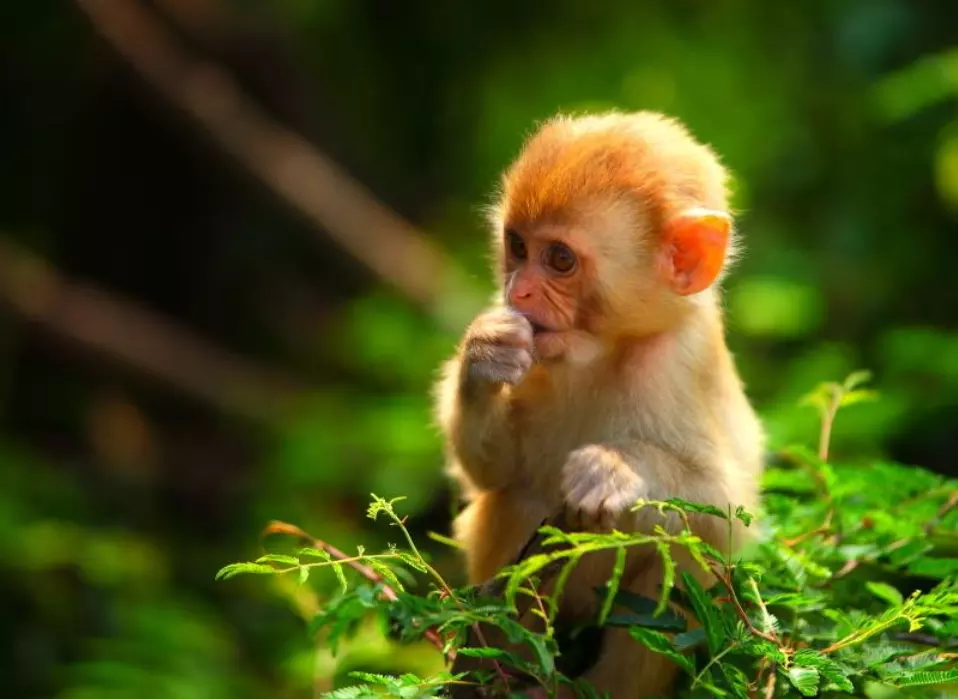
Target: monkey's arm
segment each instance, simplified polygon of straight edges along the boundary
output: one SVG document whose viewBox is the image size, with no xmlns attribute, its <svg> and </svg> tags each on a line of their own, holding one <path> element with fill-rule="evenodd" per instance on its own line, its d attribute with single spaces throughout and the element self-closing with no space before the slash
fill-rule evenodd
<svg viewBox="0 0 958 699">
<path fill-rule="evenodd" d="M 496 490 L 506 487 L 510 481 L 511 465 L 514 459 L 513 442 L 507 423 L 509 412 L 508 387 L 502 384 L 485 382 L 470 376 L 462 359 L 454 358 L 444 368 L 444 375 L 438 387 L 437 408 L 439 423 L 445 434 L 454 459 L 475 486 L 487 490 Z"/>
<path fill-rule="evenodd" d="M 437 387 L 437 410 L 439 422 L 445 433 L 451 454 L 475 487 L 487 490 L 497 490 L 509 485 L 514 466 L 514 441 L 509 427 L 511 387 L 520 382 L 532 365 L 533 333 L 529 321 L 520 314 L 503 307 L 494 307 L 477 316 L 467 329 L 457 357 L 444 366 L 443 376 Z"/>
</svg>

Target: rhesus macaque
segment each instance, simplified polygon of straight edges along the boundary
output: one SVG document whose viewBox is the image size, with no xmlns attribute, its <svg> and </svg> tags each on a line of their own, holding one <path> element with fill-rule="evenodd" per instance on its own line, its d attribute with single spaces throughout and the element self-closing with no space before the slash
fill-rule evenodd
<svg viewBox="0 0 958 699">
<path fill-rule="evenodd" d="M 756 505 L 764 434 L 747 399 L 725 340 L 718 285 L 736 251 L 734 228 L 728 207 L 725 171 L 710 148 L 696 141 L 679 122 L 652 112 L 552 118 L 533 134 L 503 178 L 501 195 L 490 216 L 502 294 L 468 326 L 457 356 L 447 364 L 437 390 L 437 416 L 447 441 L 451 473 L 460 482 L 469 503 L 454 524 L 455 535 L 464 544 L 470 581 L 480 584 L 512 561 L 543 520 L 561 511 L 574 526 L 587 530 L 642 531 L 663 520 L 651 509 L 631 511 L 637 500 L 677 497 L 725 508 Z M 601 691 L 622 699 L 668 692 L 676 668 L 660 655 L 650 653 L 620 629 L 607 629 L 597 663 L 584 676 Z M 597 601 L 594 589 L 606 584 L 614 555 L 594 554 L 582 559 L 566 585 L 561 612 L 586 621 L 594 617 Z M 655 598 L 661 582 L 661 563 L 654 551 L 631 549 L 622 587 Z M 729 546 L 727 523 L 714 517 L 692 517 L 697 534 L 723 551 Z M 702 572 L 676 550 L 675 557 L 693 575 Z M 737 523 L 733 539 L 743 535 Z"/>
</svg>

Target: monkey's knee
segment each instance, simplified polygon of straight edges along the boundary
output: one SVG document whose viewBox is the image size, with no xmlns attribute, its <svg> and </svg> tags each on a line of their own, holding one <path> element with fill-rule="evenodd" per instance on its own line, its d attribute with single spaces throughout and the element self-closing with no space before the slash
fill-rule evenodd
<svg viewBox="0 0 958 699">
<path fill-rule="evenodd" d="M 679 668 L 664 656 L 653 652 L 630 637 L 626 629 L 607 628 L 604 633 L 600 655 L 597 662 L 581 677 L 593 685 L 600 694 L 607 693 L 611 699 L 639 699 L 670 694 Z"/>
<path fill-rule="evenodd" d="M 462 512 L 454 523 L 454 535 L 463 545 L 466 555 L 469 580 L 473 584 L 482 583 L 494 576 L 499 570 L 513 562 L 548 513 L 543 505 L 531 494 L 516 490 L 483 491 Z"/>
</svg>

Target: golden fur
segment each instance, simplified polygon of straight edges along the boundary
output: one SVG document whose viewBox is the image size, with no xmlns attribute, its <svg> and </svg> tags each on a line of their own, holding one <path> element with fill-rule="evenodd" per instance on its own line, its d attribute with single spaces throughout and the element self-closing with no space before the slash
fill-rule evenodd
<svg viewBox="0 0 958 699">
<path fill-rule="evenodd" d="M 657 270 L 663 250 L 662 231 L 676 215 L 698 208 L 727 212 L 725 172 L 710 149 L 696 142 L 681 124 L 657 114 L 642 112 L 573 118 L 561 116 L 547 122 L 530 139 L 504 178 L 501 199 L 492 217 L 505 299 L 473 322 L 456 357 L 447 363 L 437 387 L 437 416 L 447 438 L 450 474 L 460 483 L 468 504 L 455 523 L 455 535 L 464 545 L 470 581 L 484 582 L 514 558 L 542 520 L 566 507 L 605 508 L 619 495 L 663 499 L 674 496 L 720 506 L 755 506 L 764 439 L 727 348 L 715 284 L 695 295 L 674 294 Z M 623 699 L 663 692 L 671 682 L 675 667 L 617 631 L 608 634 L 598 664 L 586 675 L 601 690 Z M 604 585 L 612 566 L 611 554 L 585 557 L 569 581 L 562 603 L 564 612 L 586 618 L 595 612 L 594 587 Z M 624 580 L 632 591 L 654 597 L 661 574 L 655 554 L 639 550 L 630 555 Z M 539 248 L 559 239 L 579 255 L 580 268 L 567 278 L 537 269 Z M 699 535 L 725 550 L 727 531 L 712 518 L 694 518 Z M 512 260 L 501 244 L 504 229 L 517 231 L 529 247 L 528 260 Z M 616 528 L 640 530 L 651 526 L 651 515 L 625 512 L 615 506 Z M 505 308 L 518 278 L 536 293 L 523 298 L 522 316 Z M 516 374 L 492 380 L 474 378 L 480 362 L 489 377 L 504 366 Z M 529 323 L 543 325 L 550 331 L 533 334 Z M 569 501 L 573 493 L 589 493 L 577 503 Z"/>
</svg>

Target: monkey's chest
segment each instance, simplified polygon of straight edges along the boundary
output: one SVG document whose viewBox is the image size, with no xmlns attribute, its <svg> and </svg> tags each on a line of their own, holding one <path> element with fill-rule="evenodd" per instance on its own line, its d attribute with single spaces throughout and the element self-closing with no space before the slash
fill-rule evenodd
<svg viewBox="0 0 958 699">
<path fill-rule="evenodd" d="M 643 415 L 642 406 L 633 402 L 608 400 L 606 406 L 583 400 L 580 404 L 575 401 L 542 401 L 533 405 L 521 400 L 515 401 L 510 417 L 515 459 L 514 472 L 521 481 L 536 489 L 539 495 L 559 502 L 562 470 L 571 452 L 587 445 L 620 443 L 627 440 L 642 439 L 644 434 L 652 429 Z"/>
</svg>

